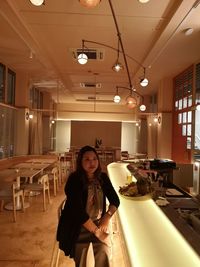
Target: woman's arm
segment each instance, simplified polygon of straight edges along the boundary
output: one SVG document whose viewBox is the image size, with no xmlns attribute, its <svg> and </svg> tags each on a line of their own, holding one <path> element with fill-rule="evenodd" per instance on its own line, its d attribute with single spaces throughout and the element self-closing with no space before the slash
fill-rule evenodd
<svg viewBox="0 0 200 267">
<path fill-rule="evenodd" d="M 102 178 L 103 183 L 102 185 L 103 191 L 105 195 L 109 202 L 109 206 L 107 211 L 100 220 L 99 223 L 99 227 L 102 231 L 107 232 L 108 232 L 109 222 L 113 215 L 116 211 L 120 203 L 119 198 L 107 174 L 103 173 Z"/>
<path fill-rule="evenodd" d="M 87 199 L 87 190 L 83 190 L 83 184 L 80 178 L 77 174 L 73 173 L 69 176 L 69 177 L 67 182 L 65 186 L 65 191 L 67 199 L 66 204 L 69 214 L 70 212 L 71 219 L 76 221 L 76 223 L 80 223 L 80 225 L 87 221 L 89 217 L 85 209 L 85 207 Z"/>
<path fill-rule="evenodd" d="M 111 246 L 109 235 L 109 234 L 104 231 L 99 227 L 90 219 L 88 219 L 83 225 L 87 230 L 95 235 L 100 241 L 108 246 Z"/>
</svg>

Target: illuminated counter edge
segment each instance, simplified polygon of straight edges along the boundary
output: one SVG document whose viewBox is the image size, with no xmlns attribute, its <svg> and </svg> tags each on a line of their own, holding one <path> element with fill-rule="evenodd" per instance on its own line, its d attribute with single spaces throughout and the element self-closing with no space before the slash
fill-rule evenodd
<svg viewBox="0 0 200 267">
<path fill-rule="evenodd" d="M 200 267 L 200 258 L 193 249 L 161 210 L 152 199 L 141 201 L 128 200 L 120 196 L 120 206 L 118 210 L 118 218 L 120 226 L 120 234 L 122 237 L 126 247 L 128 260 L 126 259 L 131 267 Z M 116 191 L 118 192 L 120 186 L 125 185 L 128 170 L 127 167 L 128 163 L 112 163 L 107 166 L 109 176 Z"/>
</svg>

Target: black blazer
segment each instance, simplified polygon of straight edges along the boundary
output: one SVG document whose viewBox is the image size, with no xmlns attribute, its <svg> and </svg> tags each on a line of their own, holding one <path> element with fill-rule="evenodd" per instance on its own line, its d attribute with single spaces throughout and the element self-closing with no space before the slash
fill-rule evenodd
<svg viewBox="0 0 200 267">
<path fill-rule="evenodd" d="M 64 208 L 61 213 L 58 225 L 57 232 L 57 241 L 59 241 L 59 248 L 64 251 L 66 256 L 74 257 L 75 248 L 75 244 L 78 238 L 82 224 L 86 222 L 89 218 L 89 217 L 86 211 L 86 206 L 88 194 L 88 190 L 87 183 L 84 183 L 84 179 L 74 171 L 69 177 L 65 187 L 65 191 L 67 198 Z M 99 179 L 103 192 L 103 210 L 102 217 L 106 211 L 106 198 L 108 199 L 109 203 L 117 208 L 120 204 L 118 196 L 113 187 L 109 178 L 106 173 L 102 172 Z"/>
</svg>

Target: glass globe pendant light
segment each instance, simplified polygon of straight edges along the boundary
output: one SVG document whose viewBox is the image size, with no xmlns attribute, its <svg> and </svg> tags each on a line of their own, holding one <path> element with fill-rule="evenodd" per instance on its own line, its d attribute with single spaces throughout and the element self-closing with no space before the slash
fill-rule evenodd
<svg viewBox="0 0 200 267">
<path fill-rule="evenodd" d="M 80 3 L 84 6 L 90 8 L 96 7 L 101 1 L 102 0 L 79 0 Z"/>
<path fill-rule="evenodd" d="M 149 79 L 145 78 L 140 80 L 140 84 L 142 87 L 146 87 L 148 84 L 148 80 Z"/>
<path fill-rule="evenodd" d="M 131 109 L 135 108 L 137 105 L 137 99 L 131 95 L 127 97 L 126 100 L 127 107 Z"/>
<path fill-rule="evenodd" d="M 82 53 L 78 55 L 78 60 L 79 64 L 83 65 L 87 63 L 88 62 L 88 58 L 86 54 Z"/>
<path fill-rule="evenodd" d="M 30 1 L 33 5 L 38 6 L 42 5 L 44 2 L 44 0 L 30 0 Z"/>
<path fill-rule="evenodd" d="M 116 62 L 114 66 L 112 68 L 114 71 L 118 72 L 123 69 L 123 67 L 121 63 L 117 62 Z"/>
<path fill-rule="evenodd" d="M 143 87 L 146 87 L 147 86 L 149 82 L 147 78 L 146 77 L 146 70 L 144 67 L 144 72 L 143 77 L 140 81 L 140 85 Z"/>
<path fill-rule="evenodd" d="M 117 94 L 113 97 L 115 98 L 113 99 L 115 103 L 119 103 L 121 101 L 121 97 Z"/>
<path fill-rule="evenodd" d="M 145 111 L 146 109 L 146 107 L 143 103 L 141 106 L 140 104 L 140 109 L 141 111 Z"/>
</svg>

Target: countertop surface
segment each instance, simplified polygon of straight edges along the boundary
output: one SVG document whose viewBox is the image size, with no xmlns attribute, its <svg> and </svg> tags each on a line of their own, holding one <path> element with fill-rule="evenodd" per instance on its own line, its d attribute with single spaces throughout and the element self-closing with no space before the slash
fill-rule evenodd
<svg viewBox="0 0 200 267">
<path fill-rule="evenodd" d="M 127 252 L 129 263 L 127 267 L 170 267 L 199 267 L 200 265 L 199 250 L 197 242 L 196 244 L 197 237 L 195 233 L 191 234 L 190 238 L 196 240 L 192 243 L 183 236 L 191 233 L 187 226 L 179 220 L 175 210 L 168 205 L 164 208 L 160 208 L 153 199 L 144 199 L 144 201 L 138 201 L 127 199 L 119 194 L 120 204 L 118 211 L 119 222 L 122 230 L 122 234 Z M 109 176 L 116 191 L 119 192 L 119 187 L 127 183 L 127 176 L 130 172 L 127 168 L 128 163 L 112 163 L 108 165 L 108 170 Z"/>
</svg>

